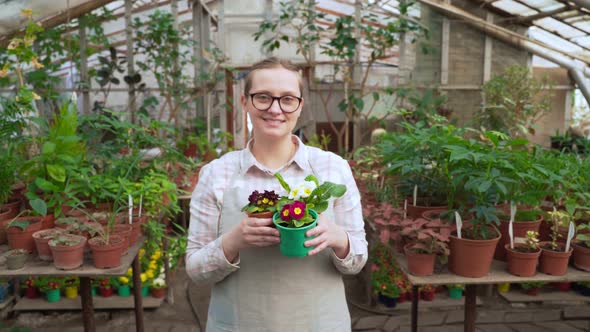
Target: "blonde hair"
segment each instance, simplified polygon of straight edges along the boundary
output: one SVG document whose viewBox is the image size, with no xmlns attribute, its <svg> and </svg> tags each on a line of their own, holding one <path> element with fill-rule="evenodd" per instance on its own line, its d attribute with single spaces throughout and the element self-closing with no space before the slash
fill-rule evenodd
<svg viewBox="0 0 590 332">
<path fill-rule="evenodd" d="M 299 87 L 301 95 L 303 92 L 303 80 L 300 71 L 300 67 L 294 64 L 290 61 L 285 59 L 281 59 L 276 57 L 269 57 L 254 64 L 251 68 L 250 72 L 246 75 L 245 80 L 244 95 L 247 96 L 250 91 L 252 83 L 253 75 L 256 70 L 266 69 L 281 68 L 297 73 Z"/>
</svg>

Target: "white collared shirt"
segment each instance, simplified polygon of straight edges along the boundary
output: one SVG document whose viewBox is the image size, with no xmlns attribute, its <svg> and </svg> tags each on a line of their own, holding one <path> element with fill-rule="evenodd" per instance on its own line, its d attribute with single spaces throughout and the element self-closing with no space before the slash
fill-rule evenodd
<svg viewBox="0 0 590 332">
<path fill-rule="evenodd" d="M 239 260 L 233 264 L 226 259 L 222 247 L 222 238 L 218 228 L 223 200 L 223 194 L 231 177 L 239 170 L 244 174 L 248 173 L 249 177 L 256 182 L 256 188 L 275 191 L 280 194 L 284 191 L 273 174 L 279 172 L 288 183 L 294 183 L 293 179 L 300 179 L 315 172 L 320 182 L 328 181 L 346 186 L 347 190 L 344 196 L 334 200 L 334 222 L 347 232 L 350 246 L 349 254 L 343 259 L 337 258 L 332 249 L 331 258 L 336 268 L 343 274 L 354 274 L 359 272 L 366 262 L 368 256 L 366 239 L 359 192 L 347 161 L 335 154 L 304 145 L 296 136 L 292 136 L 292 140 L 299 147 L 292 159 L 288 163 L 276 170 L 269 169 L 257 161 L 251 152 L 249 143 L 245 149 L 228 153 L 204 166 L 200 172 L 198 184 L 192 194 L 190 205 L 190 222 L 186 258 L 186 271 L 193 281 L 201 283 L 217 283 L 239 268 Z M 310 168 L 310 161 L 313 165 L 313 172 Z"/>
</svg>

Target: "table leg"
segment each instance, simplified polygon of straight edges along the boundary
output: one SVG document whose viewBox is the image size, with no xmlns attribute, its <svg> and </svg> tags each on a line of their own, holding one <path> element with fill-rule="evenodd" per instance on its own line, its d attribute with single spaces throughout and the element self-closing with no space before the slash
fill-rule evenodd
<svg viewBox="0 0 590 332">
<path fill-rule="evenodd" d="M 141 272 L 141 268 L 139 259 L 139 255 L 136 255 L 133 261 L 133 275 L 134 297 L 134 306 L 136 322 L 136 332 L 144 332 L 143 315 L 142 293 L 141 291 L 142 285 L 140 276 Z"/>
<path fill-rule="evenodd" d="M 477 313 L 476 310 L 476 301 L 477 285 L 473 284 L 474 285 L 466 285 L 465 290 L 465 294 L 464 317 L 464 332 L 475 332 L 475 325 Z"/>
<path fill-rule="evenodd" d="M 80 289 L 82 305 L 82 312 L 84 327 L 84 332 L 93 332 L 96 330 L 94 318 L 94 313 L 92 296 L 91 291 L 91 282 L 89 277 L 80 277 Z"/>
<path fill-rule="evenodd" d="M 412 298 L 411 319 L 411 331 L 413 332 L 417 332 L 418 324 L 417 325 L 418 319 L 418 312 L 419 294 L 419 290 L 418 286 L 413 286 L 412 289 Z"/>
</svg>

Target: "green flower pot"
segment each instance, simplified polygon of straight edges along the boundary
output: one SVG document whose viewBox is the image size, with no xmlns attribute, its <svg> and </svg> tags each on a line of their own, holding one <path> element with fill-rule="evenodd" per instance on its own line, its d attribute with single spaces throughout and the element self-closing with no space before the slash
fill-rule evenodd
<svg viewBox="0 0 590 332">
<path fill-rule="evenodd" d="M 119 296 L 126 297 L 130 296 L 131 292 L 130 286 L 128 285 L 121 285 L 120 287 L 119 285 L 117 292 Z"/>
<path fill-rule="evenodd" d="M 453 299 L 460 299 L 462 298 L 462 294 L 463 292 L 461 288 L 450 288 L 449 291 L 449 297 Z"/>
<path fill-rule="evenodd" d="M 60 299 L 60 290 L 58 289 L 52 289 L 45 292 L 46 298 L 48 302 L 58 302 Z"/>
<path fill-rule="evenodd" d="M 97 292 L 97 288 L 99 287 L 91 287 L 91 294 L 92 296 L 96 296 Z"/>
<path fill-rule="evenodd" d="M 316 211 L 310 209 L 309 212 L 314 218 L 314 222 L 306 226 L 299 228 L 288 228 L 281 225 L 276 222 L 281 219 L 278 212 L 274 214 L 273 221 L 280 234 L 280 242 L 279 247 L 282 254 L 288 257 L 303 257 L 307 256 L 309 251 L 313 250 L 313 247 L 305 247 L 304 242 L 315 237 L 306 237 L 305 234 L 308 230 L 316 226 L 318 216 Z"/>
<path fill-rule="evenodd" d="M 149 295 L 149 287 L 147 286 L 142 286 L 141 291 L 142 296 L 144 296 L 144 297 Z"/>
</svg>

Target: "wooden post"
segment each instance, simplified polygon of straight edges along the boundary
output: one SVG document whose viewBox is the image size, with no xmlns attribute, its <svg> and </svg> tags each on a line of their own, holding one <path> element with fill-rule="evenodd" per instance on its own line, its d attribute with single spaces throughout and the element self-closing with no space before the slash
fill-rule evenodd
<svg viewBox="0 0 590 332">
<path fill-rule="evenodd" d="M 418 323 L 418 313 L 419 291 L 419 287 L 417 286 L 412 286 L 412 298 L 411 319 L 411 331 L 413 332 L 417 332 Z"/>
<path fill-rule="evenodd" d="M 84 328 L 84 332 L 93 332 L 97 329 L 95 328 L 94 313 L 91 290 L 91 282 L 89 277 L 80 277 L 80 291 L 82 306 L 82 312 Z"/>
<path fill-rule="evenodd" d="M 133 40 L 132 17 L 133 4 L 132 0 L 125 0 L 125 33 L 126 37 L 127 57 L 127 73 L 129 77 L 133 77 L 135 74 L 134 63 Z M 135 85 L 134 83 L 130 83 L 128 91 L 128 105 L 130 114 L 131 122 L 134 123 L 136 122 L 135 116 L 136 110 Z"/>
<path fill-rule="evenodd" d="M 441 75 L 440 79 L 441 81 L 441 85 L 448 85 L 449 57 L 450 23 L 448 18 L 444 15 L 442 24 L 441 57 Z M 445 0 L 445 2 L 450 4 L 450 0 Z"/>
<path fill-rule="evenodd" d="M 234 129 L 234 102 L 233 97 L 234 93 L 233 88 L 233 76 L 231 70 L 225 69 L 226 105 L 226 126 L 227 130 L 232 136 L 231 140 L 228 143 L 228 147 L 235 147 L 235 143 L 233 138 L 235 134 Z"/>
<path fill-rule="evenodd" d="M 139 254 L 136 254 L 132 264 L 133 276 L 134 300 L 134 307 L 136 323 L 136 332 L 144 332 L 143 313 L 142 295 L 141 291 L 142 285 L 140 276 L 141 272 L 140 260 L 139 259 Z"/>
<path fill-rule="evenodd" d="M 91 83 L 89 79 L 88 71 L 87 52 L 87 39 L 85 23 L 84 16 L 79 18 L 79 27 L 80 49 L 80 80 L 82 84 L 82 107 L 81 114 L 86 115 L 90 115 L 90 99 L 89 90 Z"/>
<path fill-rule="evenodd" d="M 476 302 L 477 284 L 468 284 L 465 288 L 465 293 L 464 316 L 464 332 L 475 332 L 475 325 L 477 312 L 476 311 Z"/>
<path fill-rule="evenodd" d="M 194 0 L 192 14 L 193 36 L 194 45 L 193 46 L 193 52 L 195 60 L 194 65 L 194 74 L 193 83 L 196 88 L 201 87 L 202 85 L 199 79 L 202 69 L 202 64 L 204 56 L 202 45 L 202 27 L 201 22 L 203 15 L 203 8 L 200 0 Z M 205 110 L 203 98 L 195 98 L 196 117 L 203 118 L 205 117 Z"/>
</svg>

